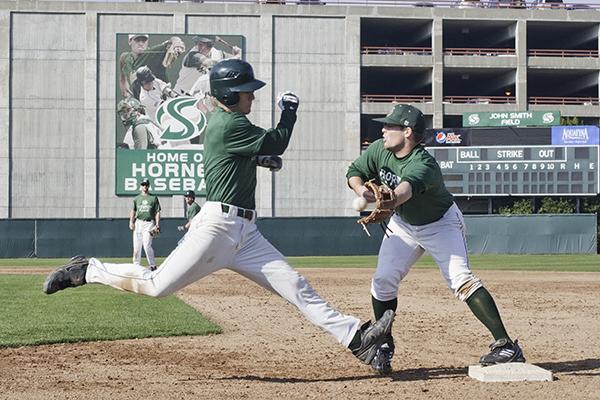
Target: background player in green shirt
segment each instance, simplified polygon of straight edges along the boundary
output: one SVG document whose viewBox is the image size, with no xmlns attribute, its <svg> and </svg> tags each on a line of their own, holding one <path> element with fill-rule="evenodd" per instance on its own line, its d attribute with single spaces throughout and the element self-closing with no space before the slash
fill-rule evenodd
<svg viewBox="0 0 600 400">
<path fill-rule="evenodd" d="M 133 232 L 133 264 L 140 265 L 141 259 L 142 245 L 146 256 L 150 270 L 156 270 L 156 262 L 152 242 L 153 238 L 151 231 L 155 228 L 160 229 L 160 216 L 161 206 L 157 197 L 149 193 L 150 183 L 146 177 L 140 184 L 141 193 L 133 199 L 133 204 L 129 218 L 129 227 Z"/>
<path fill-rule="evenodd" d="M 186 216 L 187 220 L 186 224 L 178 226 L 178 230 L 181 231 L 188 230 L 191 225 L 192 219 L 200 212 L 201 208 L 195 201 L 195 192 L 192 190 L 188 190 L 184 196 L 187 206 Z"/>
<path fill-rule="evenodd" d="M 276 128 L 264 129 L 254 125 L 247 118 L 255 98 L 253 92 L 266 84 L 254 78 L 253 68 L 247 62 L 237 59 L 227 59 L 216 64 L 210 71 L 210 88 L 216 107 L 208 118 L 204 141 L 204 160 L 207 200 L 183 239 L 154 273 L 135 264 L 123 265 L 104 263 L 95 258 L 75 257 L 66 265 L 48 276 L 43 289 L 48 294 L 70 287 L 90 283 L 99 283 L 156 297 L 168 295 L 222 268 L 229 268 L 292 303 L 309 321 L 329 333 L 364 363 L 370 364 L 378 348 L 389 334 L 395 313 L 391 309 L 384 312 L 374 324 L 362 324 L 353 316 L 341 314 L 318 295 L 308 281 L 288 264 L 283 255 L 268 242 L 257 229 L 255 205 L 256 175 L 257 165 L 265 160 L 259 155 L 281 155 L 287 148 L 297 116 L 299 98 L 291 92 L 282 93 L 278 102 L 282 114 Z M 269 162 L 266 167 L 277 169 L 280 165 L 275 166 Z M 281 161 L 274 157 L 266 160 Z"/>
<path fill-rule="evenodd" d="M 386 117 L 373 120 L 383 123 L 383 138 L 373 142 L 361 156 L 352 163 L 347 172 L 348 184 L 359 197 L 363 197 L 369 202 L 375 202 L 374 195 L 363 183 L 375 178 L 393 190 L 396 196 L 396 209 L 388 224 L 389 230 L 381 243 L 377 264 L 371 287 L 373 309 L 376 317 L 390 309 L 395 311 L 398 303 L 397 296 L 400 283 L 415 262 L 427 251 L 437 264 L 448 286 L 456 297 L 466 303 L 478 319 L 489 329 L 495 340 L 490 346 L 491 352 L 481 357 L 480 363 L 484 365 L 511 362 L 524 362 L 523 353 L 516 341 L 512 341 L 505 329 L 493 298 L 477 277 L 471 271 L 468 259 L 463 216 L 444 184 L 441 171 L 436 161 L 420 144 L 424 135 L 425 121 L 421 111 L 411 105 L 396 105 Z M 371 365 L 379 373 L 389 373 L 394 352 L 394 343 L 391 334 L 388 340 L 381 346 Z"/>
</svg>

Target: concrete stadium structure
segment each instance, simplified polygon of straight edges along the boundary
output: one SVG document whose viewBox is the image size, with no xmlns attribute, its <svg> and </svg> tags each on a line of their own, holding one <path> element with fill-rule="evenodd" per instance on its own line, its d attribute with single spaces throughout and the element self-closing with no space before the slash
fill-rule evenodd
<svg viewBox="0 0 600 400">
<path fill-rule="evenodd" d="M 257 76 L 269 85 L 257 93 L 257 102 L 250 120 L 263 127 L 274 125 L 279 115 L 273 112 L 277 92 L 290 88 L 301 96 L 300 116 L 281 171 L 275 175 L 263 170 L 259 171 L 258 210 L 260 216 L 340 216 L 357 214 L 351 208 L 352 194 L 346 187 L 344 175 L 349 162 L 359 155 L 370 117 L 387 113 L 394 101 L 414 103 L 426 113 L 429 127 L 456 126 L 463 111 L 495 111 L 558 110 L 565 116 L 576 116 L 596 125 L 600 111 L 598 97 L 600 12 L 594 10 L 367 6 L 355 5 L 286 5 L 243 3 L 118 3 L 19 1 L 0 2 L 0 218 L 122 218 L 129 209 L 131 198 L 115 196 L 115 33 L 194 33 L 243 35 L 246 39 L 246 59 L 254 65 Z M 161 198 L 164 217 L 182 217 L 184 204 L 181 197 Z"/>
</svg>

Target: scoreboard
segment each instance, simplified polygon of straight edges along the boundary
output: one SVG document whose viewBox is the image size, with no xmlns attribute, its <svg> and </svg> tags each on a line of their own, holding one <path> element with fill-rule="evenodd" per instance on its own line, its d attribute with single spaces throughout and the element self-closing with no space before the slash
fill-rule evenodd
<svg viewBox="0 0 600 400">
<path fill-rule="evenodd" d="M 600 186 L 598 162 L 600 157 L 600 146 L 504 146 L 428 147 L 427 151 L 435 157 L 442 171 L 447 189 L 456 196 L 536 195 L 598 195 Z"/>
</svg>

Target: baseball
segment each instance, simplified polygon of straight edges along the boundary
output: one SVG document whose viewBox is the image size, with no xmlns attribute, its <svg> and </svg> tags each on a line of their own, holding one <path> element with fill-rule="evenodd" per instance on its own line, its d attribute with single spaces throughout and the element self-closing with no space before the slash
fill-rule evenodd
<svg viewBox="0 0 600 400">
<path fill-rule="evenodd" d="M 357 211 L 363 211 L 367 206 L 367 200 L 363 197 L 357 197 L 353 200 L 352 204 L 353 208 Z"/>
</svg>

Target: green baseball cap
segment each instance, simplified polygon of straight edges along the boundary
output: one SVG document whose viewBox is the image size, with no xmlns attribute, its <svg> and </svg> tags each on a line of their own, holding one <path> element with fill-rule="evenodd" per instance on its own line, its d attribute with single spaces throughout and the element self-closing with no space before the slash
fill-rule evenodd
<svg viewBox="0 0 600 400">
<path fill-rule="evenodd" d="M 413 106 L 405 104 L 397 104 L 387 116 L 383 118 L 376 118 L 372 120 L 378 122 L 390 125 L 395 125 L 413 128 L 416 133 L 422 133 L 425 128 L 425 120 L 421 111 Z"/>
</svg>

